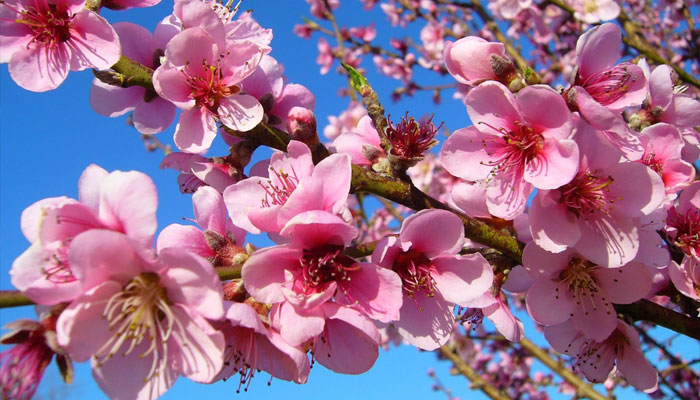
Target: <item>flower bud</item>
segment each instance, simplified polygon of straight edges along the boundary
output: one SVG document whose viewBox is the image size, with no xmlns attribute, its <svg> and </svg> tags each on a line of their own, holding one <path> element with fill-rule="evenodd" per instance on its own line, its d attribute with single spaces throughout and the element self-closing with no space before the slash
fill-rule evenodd
<svg viewBox="0 0 700 400">
<path fill-rule="evenodd" d="M 295 106 L 289 111 L 286 124 L 287 129 L 292 139 L 303 142 L 313 151 L 320 143 L 316 128 L 317 126 L 315 117 L 312 111 L 303 107 Z"/>
<path fill-rule="evenodd" d="M 496 42 L 489 42 L 479 37 L 473 36 L 469 36 L 454 42 L 446 42 L 443 54 L 445 65 L 449 73 L 459 82 L 467 85 L 474 86 L 486 80 L 499 80 L 492 67 L 491 58 L 492 54 L 505 60 L 505 47 L 502 43 Z"/>
</svg>

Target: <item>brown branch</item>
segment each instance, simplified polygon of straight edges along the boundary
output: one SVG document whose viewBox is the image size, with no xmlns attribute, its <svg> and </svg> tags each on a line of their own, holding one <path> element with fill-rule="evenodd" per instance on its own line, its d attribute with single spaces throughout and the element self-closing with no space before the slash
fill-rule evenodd
<svg viewBox="0 0 700 400">
<path fill-rule="evenodd" d="M 631 304 L 615 304 L 614 306 L 617 312 L 631 318 L 636 321 L 639 320 L 650 322 L 667 328 L 674 331 L 695 339 L 700 340 L 700 318 L 687 316 L 661 306 L 646 299 L 643 299 Z"/>
<path fill-rule="evenodd" d="M 18 291 L 10 290 L 0 290 L 0 308 L 18 307 L 19 306 L 33 305 L 34 303 L 22 293 Z"/>
<path fill-rule="evenodd" d="M 509 400 L 508 396 L 497 389 L 480 376 L 471 366 L 461 358 L 457 351 L 456 346 L 448 344 L 442 346 L 439 350 L 441 354 L 452 362 L 456 370 L 472 382 L 471 388 L 472 387 L 480 390 L 490 398 L 496 400 Z"/>
</svg>

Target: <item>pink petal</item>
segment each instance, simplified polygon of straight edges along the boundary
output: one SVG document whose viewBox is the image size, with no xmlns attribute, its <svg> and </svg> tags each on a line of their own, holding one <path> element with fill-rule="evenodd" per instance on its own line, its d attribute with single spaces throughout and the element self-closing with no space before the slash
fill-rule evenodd
<svg viewBox="0 0 700 400">
<path fill-rule="evenodd" d="M 39 233 L 45 216 L 46 210 L 51 209 L 56 207 L 60 207 L 64 204 L 72 204 L 76 203 L 76 200 L 61 196 L 62 197 L 45 198 L 34 203 L 25 209 L 21 214 L 20 223 L 21 229 L 25 237 L 29 242 L 33 243 L 39 240 Z"/>
<path fill-rule="evenodd" d="M 620 372 L 632 386 L 646 393 L 650 393 L 655 392 L 657 388 L 658 374 L 657 370 L 653 367 L 638 348 L 633 348 L 630 346 L 624 346 L 617 360 L 617 366 Z"/>
<path fill-rule="evenodd" d="M 466 105 L 468 114 L 475 128 L 485 133 L 497 133 L 495 130 L 502 128 L 509 130 L 515 130 L 515 122 L 522 123 L 523 119 L 518 108 L 514 95 L 503 84 L 493 81 L 487 81 L 470 91 L 466 99 Z"/>
<path fill-rule="evenodd" d="M 124 114 L 134 109 L 134 107 L 142 102 L 145 91 L 142 87 L 135 86 L 127 88 L 123 88 L 107 84 L 95 78 L 90 89 L 90 104 L 93 110 L 99 114 L 110 117 L 116 117 Z"/>
<path fill-rule="evenodd" d="M 572 258 L 572 251 L 565 251 L 557 253 L 553 253 L 546 250 L 537 245 L 536 242 L 528 242 L 523 251 L 523 265 L 527 272 L 533 279 L 538 280 L 556 278 L 561 272 L 567 268 L 569 263 Z"/>
<path fill-rule="evenodd" d="M 608 301 L 618 304 L 630 304 L 642 298 L 648 294 L 651 288 L 652 282 L 652 278 L 647 269 L 643 264 L 636 262 L 631 262 L 619 268 L 602 268 L 595 270 L 592 274 Z"/>
<path fill-rule="evenodd" d="M 217 130 L 216 123 L 213 117 L 205 110 L 199 108 L 195 108 L 191 110 L 182 111 L 180 115 L 180 119 L 176 127 L 174 138 L 175 143 L 180 150 L 192 153 L 203 153 L 208 150 L 216 136 Z"/>
<path fill-rule="evenodd" d="M 223 295 L 222 288 L 218 275 L 211 264 L 203 258 L 188 252 L 181 248 L 165 248 L 158 255 L 158 260 L 166 268 L 159 272 L 160 283 L 167 291 L 168 297 L 172 302 L 183 304 L 191 312 L 213 320 L 223 319 L 224 313 L 222 299 Z"/>
<path fill-rule="evenodd" d="M 533 200 L 531 206 L 529 213 L 530 229 L 533 240 L 542 248 L 551 252 L 561 252 L 577 243 L 580 239 L 581 235 L 581 231 L 578 225 L 576 216 L 568 211 L 566 207 L 555 200 L 561 194 L 557 192 L 539 191 Z"/>
<path fill-rule="evenodd" d="M 70 66 L 69 53 L 64 45 L 58 45 L 54 50 L 50 50 L 43 46 L 34 44 L 18 49 L 11 57 L 8 68 L 11 78 L 21 87 L 29 91 L 41 92 L 57 88 L 66 79 Z"/>
<path fill-rule="evenodd" d="M 597 72 L 614 65 L 621 56 L 622 40 L 621 32 L 618 26 L 613 23 L 606 23 L 591 29 L 583 34 L 579 39 L 576 46 L 577 64 L 579 67 L 579 74 L 584 77 L 589 76 Z"/>
<path fill-rule="evenodd" d="M 100 70 L 104 70 L 109 68 L 119 60 L 121 53 L 121 48 L 119 38 L 117 34 L 108 21 L 96 13 L 87 10 L 83 10 L 75 14 L 71 22 L 72 27 L 71 32 L 71 37 L 68 41 L 72 49 L 71 64 L 71 70 L 82 70 L 88 68 L 94 68 Z"/>
<path fill-rule="evenodd" d="M 502 335 L 508 340 L 512 342 L 519 342 L 524 336 L 524 327 L 522 322 L 517 318 L 512 313 L 505 304 L 500 302 L 489 306 L 483 309 L 484 315 L 488 317 Z"/>
<path fill-rule="evenodd" d="M 493 282 L 493 273 L 489 263 L 485 260 L 481 254 L 469 254 L 471 255 L 440 256 L 432 260 L 432 262 L 436 269 L 431 275 L 435 282 L 438 289 L 445 300 L 451 303 L 466 307 L 468 302 L 480 296 L 490 288 Z"/>
<path fill-rule="evenodd" d="M 71 301 L 77 297 L 82 293 L 80 281 L 66 282 L 54 282 L 48 279 L 44 269 L 51 264 L 52 252 L 45 250 L 43 246 L 39 243 L 35 243 L 15 259 L 9 272 L 12 285 L 21 291 L 31 300 L 36 303 L 44 305 L 51 305 L 63 302 Z"/>
<path fill-rule="evenodd" d="M 669 106 L 660 118 L 662 121 L 670 123 L 682 128 L 686 127 L 690 128 L 693 127 L 700 126 L 700 102 L 688 96 L 682 95 L 675 95 Z"/>
<path fill-rule="evenodd" d="M 238 182 L 230 186 L 224 190 L 223 196 L 228 212 L 233 224 L 253 234 L 258 234 L 262 231 L 249 221 L 248 215 L 252 210 L 260 208 L 262 200 L 266 198 L 266 191 L 260 183 L 261 179 L 258 177 L 252 177 Z"/>
<path fill-rule="evenodd" d="M 322 333 L 326 324 L 326 321 L 320 308 L 315 309 L 305 312 L 295 309 L 290 303 L 283 302 L 272 309 L 271 313 L 279 325 L 280 334 L 286 342 L 293 346 L 297 346 Z"/>
<path fill-rule="evenodd" d="M 486 205 L 486 190 L 477 183 L 473 184 L 463 182 L 459 182 L 452 187 L 452 200 L 458 208 L 471 217 L 480 218 L 491 218 Z"/>
<path fill-rule="evenodd" d="M 527 293 L 527 310 L 534 320 L 540 324 L 548 326 L 562 323 L 570 319 L 574 310 L 574 301 L 565 283 L 549 279 L 536 280 Z"/>
<path fill-rule="evenodd" d="M 606 302 L 602 293 L 591 293 L 588 297 L 580 296 L 577 299 L 577 303 L 574 308 L 572 321 L 577 329 L 581 331 L 583 335 L 598 342 L 602 342 L 608 338 L 613 332 L 617 325 L 617 317 L 614 309 L 611 304 Z"/>
<path fill-rule="evenodd" d="M 107 301 L 113 295 L 123 289 L 122 284 L 108 280 L 87 291 L 80 297 L 70 304 L 60 315 L 57 321 L 56 328 L 58 343 L 69 351 L 74 361 L 81 362 L 87 361 L 91 356 L 97 352 L 112 335 L 109 329 L 109 325 L 104 319 L 103 315 Z"/>
<path fill-rule="evenodd" d="M 225 348 L 225 341 L 222 333 L 212 328 L 206 320 L 199 315 L 191 315 L 192 309 L 176 305 L 172 307 L 173 316 L 181 323 L 181 328 L 173 331 L 173 335 L 168 342 L 169 359 L 175 361 L 180 373 L 196 382 L 211 383 L 222 368 Z"/>
<path fill-rule="evenodd" d="M 148 135 L 158 133 L 168 128 L 173 122 L 176 112 L 176 106 L 161 97 L 157 97 L 148 102 L 144 102 L 136 106 L 133 113 L 133 120 L 134 126 L 140 133 Z"/>
<path fill-rule="evenodd" d="M 464 228 L 460 219 L 449 211 L 434 209 L 422 210 L 415 214 L 410 216 L 404 220 L 399 236 L 400 240 L 403 245 L 410 245 L 410 248 L 416 251 L 424 253 L 430 259 L 442 254 L 448 254 L 452 255 L 460 251 L 464 242 Z"/>
<path fill-rule="evenodd" d="M 179 33 L 169 41 L 165 52 L 165 56 L 169 64 L 173 66 L 183 67 L 190 71 L 190 73 L 196 76 L 200 76 L 202 72 L 202 64 L 205 60 L 209 65 L 215 65 L 219 53 L 217 45 L 209 34 L 197 26 Z"/>
<path fill-rule="evenodd" d="M 673 260 L 668 266 L 668 274 L 674 286 L 678 291 L 692 299 L 700 300 L 700 296 L 695 287 L 696 282 L 693 280 L 689 270 L 691 263 L 700 264 L 693 256 L 685 256 L 681 265 L 679 265 Z M 694 268 L 700 268 L 699 264 Z"/>
<path fill-rule="evenodd" d="M 666 65 L 658 65 L 653 71 L 648 78 L 651 101 L 651 106 L 658 106 L 666 109 L 671 103 L 673 96 L 673 90 L 672 71 L 670 67 Z"/>
<path fill-rule="evenodd" d="M 347 307 L 341 307 L 331 303 L 324 307 L 324 312 L 327 318 L 325 335 L 326 341 L 316 340 L 313 351 L 316 361 L 335 372 L 346 374 L 360 374 L 369 370 L 374 364 L 378 356 L 378 345 L 380 338 L 379 332 L 372 322 L 359 312 Z"/>
<path fill-rule="evenodd" d="M 522 293 L 527 291 L 532 285 L 535 281 L 528 273 L 528 271 L 521 265 L 516 265 L 510 272 L 507 276 L 507 281 L 500 287 L 504 290 L 513 293 Z"/>
<path fill-rule="evenodd" d="M 562 186 L 572 181 L 578 171 L 579 163 L 579 151 L 578 146 L 574 140 L 566 139 L 559 140 L 545 140 L 544 145 L 538 158 L 527 163 L 525 170 L 524 179 L 540 189 L 554 189 Z"/>
<path fill-rule="evenodd" d="M 192 28 L 201 29 L 217 41 L 221 48 L 223 48 L 225 33 L 225 29 L 221 20 L 215 12 L 206 4 L 196 1 L 176 1 L 174 7 L 174 13 L 182 22 L 182 27 L 186 30 Z"/>
<path fill-rule="evenodd" d="M 206 230 L 214 231 L 225 236 L 226 234 L 227 211 L 221 194 L 215 189 L 211 187 L 203 186 L 194 193 L 192 197 L 195 218 L 199 226 Z"/>
<path fill-rule="evenodd" d="M 44 209 L 44 215 L 39 232 L 39 240 L 41 243 L 48 244 L 55 241 L 65 242 L 69 242 L 69 239 L 89 229 L 105 227 L 95 216 L 90 208 L 80 203 L 66 203 L 59 206 Z"/>
<path fill-rule="evenodd" d="M 159 254 L 162 250 L 170 247 L 181 248 L 203 257 L 209 257 L 217 255 L 208 245 L 201 230 L 197 227 L 177 224 L 171 224 L 164 228 L 158 236 L 156 248 Z"/>
<path fill-rule="evenodd" d="M 153 238 L 157 227 L 156 212 L 158 200 L 157 192 L 152 180 L 146 175 L 140 172 L 134 171 L 125 172 L 121 171 L 114 171 L 102 181 L 99 214 L 100 220 L 113 229 L 124 233 L 146 247 L 152 246 Z"/>
<path fill-rule="evenodd" d="M 128 239 L 125 235 L 113 231 L 97 229 L 93 229 L 80 234 L 71 241 L 69 256 L 71 270 L 76 278 L 81 281 L 83 289 L 87 290 L 107 280 L 115 281 L 125 284 L 135 276 L 143 272 L 145 268 L 145 262 L 135 251 Z"/>
<path fill-rule="evenodd" d="M 577 356 L 581 345 L 584 343 L 585 339 L 577 329 L 576 329 L 571 321 L 568 321 L 561 324 L 552 326 L 545 327 L 544 330 L 545 337 L 555 351 L 571 356 Z"/>
<path fill-rule="evenodd" d="M 100 190 L 102 183 L 109 174 L 105 169 L 95 164 L 90 164 L 83 172 L 80 177 L 78 182 L 79 198 L 80 202 L 91 208 L 95 213 L 99 212 Z"/>
<path fill-rule="evenodd" d="M 290 238 L 291 244 L 298 247 L 307 249 L 328 244 L 335 245 L 348 245 L 358 234 L 358 230 L 353 226 L 348 224 L 338 216 L 322 211 L 309 211 L 298 215 L 291 219 L 280 232 L 280 235 Z"/>
<path fill-rule="evenodd" d="M 469 181 L 474 181 L 487 178 L 492 170 L 491 159 L 490 153 L 498 139 L 494 134 L 488 133 L 484 133 L 472 126 L 460 129 L 452 133 L 444 144 L 440 153 L 440 162 L 450 174 Z"/>
<path fill-rule="evenodd" d="M 218 116 L 222 124 L 237 131 L 244 132 L 250 131 L 262 121 L 264 111 L 262 106 L 255 97 L 248 95 L 243 95 L 239 94 L 230 96 L 220 101 L 218 111 Z"/>
<path fill-rule="evenodd" d="M 241 274 L 246 290 L 257 300 L 266 303 L 276 303 L 284 300 L 284 296 L 282 292 L 282 284 L 286 281 L 285 270 L 296 270 L 298 266 L 301 253 L 299 250 L 283 246 L 276 246 L 257 250 L 244 264 Z"/>
<path fill-rule="evenodd" d="M 517 106 L 521 114 L 532 128 L 536 130 L 552 131 L 558 133 L 557 139 L 565 139 L 570 135 L 572 127 L 571 124 L 571 113 L 562 96 L 547 85 L 535 85 L 528 86 L 519 92 L 517 96 Z"/>
<path fill-rule="evenodd" d="M 371 257 L 371 262 L 380 266 L 391 269 L 395 258 L 398 254 L 402 252 L 398 238 L 394 236 L 386 236 L 377 243 Z"/>
<path fill-rule="evenodd" d="M 511 220 L 523 213 L 530 195 L 533 189 L 531 184 L 520 179 L 521 178 L 505 175 L 497 175 L 493 180 L 487 190 L 487 199 L 486 203 L 490 214 L 494 216 L 508 220 Z"/>
<path fill-rule="evenodd" d="M 155 70 L 152 80 L 155 89 L 159 96 L 171 102 L 181 109 L 186 110 L 190 110 L 195 107 L 196 101 L 191 97 L 192 89 L 186 82 L 183 75 L 183 71 L 179 69 L 170 67 L 166 64 Z"/>
<path fill-rule="evenodd" d="M 145 28 L 136 24 L 128 22 L 118 22 L 111 25 L 119 36 L 119 40 L 121 44 L 121 50 L 124 55 L 148 67 L 153 67 L 153 61 L 154 47 L 151 39 L 153 35 Z"/>
<path fill-rule="evenodd" d="M 0 11 L 0 30 L 3 33 L 0 38 L 0 63 L 8 63 L 14 53 L 22 48 L 26 47 L 33 37 L 33 32 L 28 24 L 16 23 L 14 20 L 18 15 L 7 7 L 3 7 L 4 11 Z"/>
<path fill-rule="evenodd" d="M 576 243 L 575 248 L 581 255 L 598 265 L 606 267 L 619 267 L 633 260 L 638 252 L 639 246 L 638 228 L 631 220 L 622 218 L 615 220 L 606 216 L 601 216 L 580 221 L 579 226 L 581 230 L 581 239 Z"/>
<path fill-rule="evenodd" d="M 406 342 L 421 349 L 431 351 L 446 343 L 452 333 L 455 319 L 451 305 L 437 293 L 432 297 L 428 297 L 425 291 L 420 291 L 412 298 L 406 298 L 401 308 L 400 319 L 393 324 Z"/>
<path fill-rule="evenodd" d="M 368 317 L 378 321 L 387 323 L 399 319 L 399 311 L 401 307 L 403 299 L 402 285 L 401 278 L 394 272 L 371 263 L 360 263 L 356 265 L 360 268 L 351 274 L 351 283 L 346 285 L 347 295 L 344 302 L 349 305 L 356 304 L 365 312 Z"/>
</svg>

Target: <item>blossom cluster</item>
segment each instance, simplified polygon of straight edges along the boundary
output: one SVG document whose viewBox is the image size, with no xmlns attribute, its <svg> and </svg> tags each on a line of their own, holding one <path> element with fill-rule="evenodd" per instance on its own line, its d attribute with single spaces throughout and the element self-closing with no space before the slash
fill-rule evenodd
<svg viewBox="0 0 700 400">
<path fill-rule="evenodd" d="M 2 342 L 16 346 L 0 354 L 2 398 L 30 399 L 54 354 L 65 379 L 70 381 L 71 361 L 90 362 L 94 379 L 111 399 L 152 399 L 163 395 L 181 375 L 202 384 L 236 377 L 240 391 L 262 370 L 281 380 L 306 383 L 314 362 L 341 374 L 361 374 L 373 367 L 381 348 L 398 341 L 426 350 L 455 351 L 468 363 L 497 374 L 509 396 L 534 395 L 552 378 L 529 379 L 531 358 L 508 345 L 480 346 L 459 336 L 482 331 L 485 316 L 508 342 L 527 341 L 520 317 L 528 315 L 542 330 L 553 351 L 573 357 L 573 368 L 592 382 L 610 382 L 617 372 L 636 390 L 659 394 L 659 375 L 644 353 L 636 324 L 618 306 L 643 302 L 669 308 L 668 293 L 688 300 L 676 313 L 700 318 L 700 186 L 694 165 L 700 154 L 700 101 L 684 86 L 674 66 L 623 59 L 623 32 L 616 22 L 597 24 L 566 44 L 561 79 L 521 65 L 510 46 L 489 34 L 467 35 L 467 29 L 438 18 L 440 1 L 385 1 L 380 6 L 394 26 L 425 18 L 418 59 L 406 41 L 392 40 L 390 51 L 369 45 L 378 34 L 374 25 L 338 30 L 333 14 L 340 2 L 307 0 L 313 17 L 332 20 L 340 43 L 333 49 L 324 37 L 317 42 L 322 75 L 340 58 L 365 104 L 355 101 L 323 130 L 328 145 L 320 141 L 311 90 L 286 80 L 283 66 L 271 54 L 272 30 L 260 26 L 248 12 L 210 0 L 175 0 L 172 13 L 161 20 L 153 33 L 129 21 L 110 25 L 92 4 L 83 0 L 5 0 L 0 3 L 0 61 L 9 63 L 10 78 L 27 91 L 44 91 L 58 88 L 70 70 L 94 69 L 89 103 L 97 113 L 114 118 L 131 112 L 131 125 L 145 136 L 165 131 L 177 117 L 173 140 L 179 151 L 166 154 L 160 166 L 177 170 L 179 191 L 192 195 L 194 225 L 171 224 L 157 234 L 158 191 L 149 177 L 137 171 L 108 171 L 92 163 L 78 179 L 78 198 L 55 197 L 39 200 L 23 211 L 20 226 L 30 246 L 13 261 L 11 283 L 39 308 L 40 321 L 15 321 Z M 393 97 L 418 91 L 412 75 L 416 65 L 447 76 L 472 125 L 454 130 L 436 152 L 441 116 L 386 118 L 365 79 L 355 79 L 368 48 L 379 71 L 405 84 Z M 487 11 L 542 40 L 553 35 L 552 19 L 532 1 L 496 1 Z M 565 3 L 575 23 L 593 24 L 616 18 L 623 11 L 615 0 Z M 109 0 L 100 6 L 115 9 L 152 6 L 155 0 Z M 360 191 L 387 199 L 368 216 Z M 269 158 L 248 166 L 256 149 L 264 144 L 278 148 Z M 227 156 L 206 156 L 218 134 L 229 147 Z M 322 28 L 311 19 L 294 31 L 306 39 Z M 264 234 L 276 245 L 257 249 L 247 236 Z M 495 357 L 479 353 L 483 347 L 498 355 L 498 366 L 486 367 Z M 363 0 L 366 10 L 379 2 Z"/>
</svg>

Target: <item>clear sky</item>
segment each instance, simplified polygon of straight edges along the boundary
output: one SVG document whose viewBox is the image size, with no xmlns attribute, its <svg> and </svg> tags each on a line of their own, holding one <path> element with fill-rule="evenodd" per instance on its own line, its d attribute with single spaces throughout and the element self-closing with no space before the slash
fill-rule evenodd
<svg viewBox="0 0 700 400">
<path fill-rule="evenodd" d="M 30 245 L 20 232 L 19 221 L 22 210 L 34 202 L 43 198 L 63 195 L 77 199 L 77 179 L 88 164 L 95 163 L 108 170 L 139 170 L 151 176 L 157 186 L 160 200 L 158 212 L 159 230 L 171 223 L 181 223 L 183 217 L 193 217 L 190 196 L 178 193 L 175 171 L 159 169 L 162 152 L 147 153 L 137 132 L 126 124 L 126 116 L 112 119 L 98 115 L 89 107 L 88 96 L 92 74 L 88 71 L 72 73 L 58 90 L 42 93 L 33 93 L 20 89 L 10 80 L 5 63 L 0 72 L 0 221 L 0 289 L 11 289 L 8 272 L 14 259 Z M 408 346 L 381 353 L 374 369 L 360 376 L 345 376 L 329 372 L 319 365 L 313 368 L 308 385 L 301 386 L 277 380 L 267 387 L 268 376 L 263 372 L 254 379 L 247 394 L 236 395 L 237 379 L 206 386 L 180 378 L 164 399 L 188 399 L 196 395 L 212 398 L 230 398 L 234 396 L 250 399 L 268 398 L 305 399 L 326 398 L 339 399 L 442 399 L 446 395 L 431 391 L 432 380 L 427 377 L 427 369 L 434 366 L 439 377 L 462 399 L 485 399 L 481 392 L 469 390 L 466 379 L 449 376 L 447 363 L 437 361 L 435 355 Z M 347 106 L 348 100 L 337 96 L 336 91 L 345 84 L 344 78 L 332 72 L 321 77 L 317 63 L 316 39 L 304 40 L 292 35 L 292 29 L 308 11 L 308 5 L 300 0 L 245 0 L 242 9 L 254 9 L 253 15 L 263 27 L 274 29 L 271 55 L 284 64 L 288 81 L 306 85 L 316 96 L 316 113 L 320 131 L 327 124 L 327 115 L 336 115 Z M 394 82 L 377 74 L 368 56 L 363 64 L 389 113 L 398 117 L 408 110 L 416 117 L 435 112 L 435 122 L 445 121 L 447 127 L 452 130 L 468 125 L 468 120 L 463 104 L 446 96 L 439 107 L 433 104 L 428 93 L 420 93 L 413 99 L 394 104 L 388 100 Z M 39 392 L 38 398 L 55 399 L 98 399 L 104 397 L 90 376 L 89 365 L 77 365 L 76 382 L 69 387 L 61 383 L 54 365 L 50 365 Z M 377 9 L 370 16 L 362 12 L 359 0 L 344 0 L 338 17 L 343 24 L 358 25 L 374 20 L 384 44 L 393 30 Z M 165 0 L 156 7 L 119 12 L 103 12 L 110 22 L 127 21 L 139 23 L 152 30 L 160 19 L 171 12 L 172 1 Z M 18 318 L 35 317 L 31 306 L 17 309 L 0 309 L 0 322 L 4 324 Z M 173 127 L 157 136 L 163 142 L 172 143 Z M 222 155 L 226 148 L 219 142 L 208 154 Z M 426 78 L 423 84 L 434 83 L 427 74 L 417 74 Z M 418 41 L 416 30 L 409 33 Z"/>
</svg>

